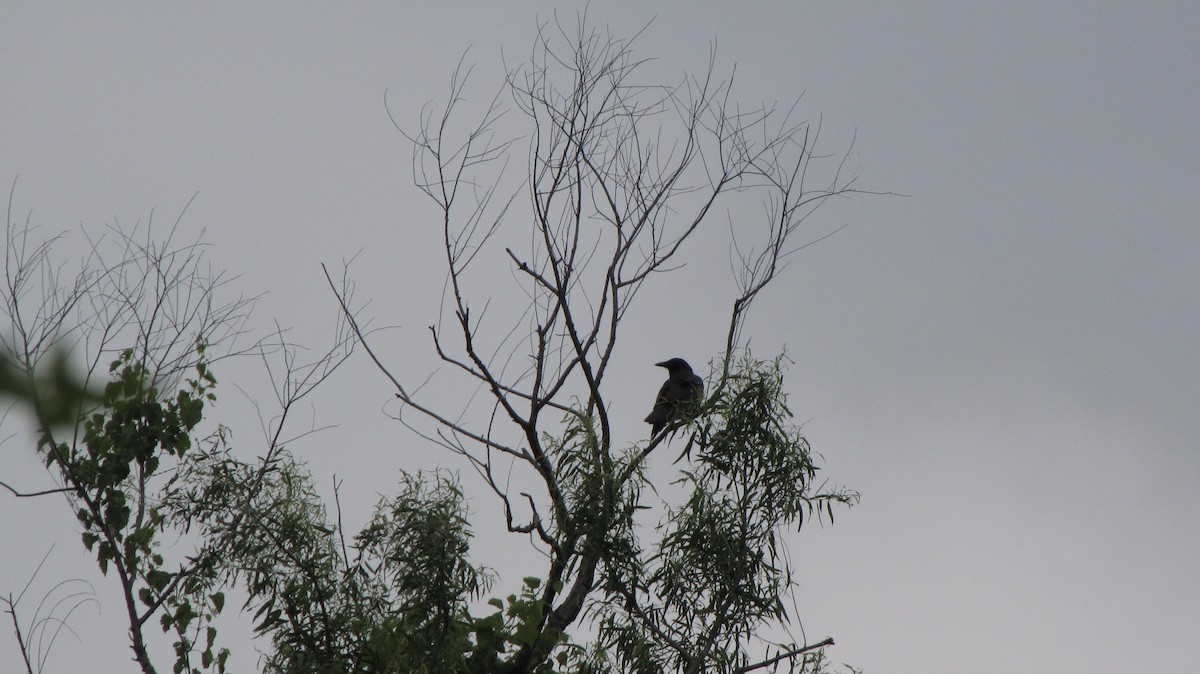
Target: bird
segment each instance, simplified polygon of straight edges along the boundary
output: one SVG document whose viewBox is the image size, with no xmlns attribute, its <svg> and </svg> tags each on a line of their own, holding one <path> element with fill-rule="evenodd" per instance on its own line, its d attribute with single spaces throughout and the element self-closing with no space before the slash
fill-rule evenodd
<svg viewBox="0 0 1200 674">
<path fill-rule="evenodd" d="M 653 410 L 645 419 L 646 423 L 652 424 L 651 438 L 657 436 L 669 422 L 674 421 L 700 401 L 703 395 L 704 381 L 694 373 L 690 365 L 684 359 L 676 357 L 656 364 L 656 366 L 666 368 L 669 373 L 668 379 L 659 390 Z"/>
</svg>

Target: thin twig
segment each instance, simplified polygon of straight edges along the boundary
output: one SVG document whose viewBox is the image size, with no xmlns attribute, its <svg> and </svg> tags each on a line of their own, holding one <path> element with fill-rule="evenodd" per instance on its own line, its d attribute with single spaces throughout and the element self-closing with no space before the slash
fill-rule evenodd
<svg viewBox="0 0 1200 674">
<path fill-rule="evenodd" d="M 67 487 L 57 488 L 33 492 L 21 492 L 4 482 L 0 480 L 0 486 L 11 492 L 15 497 L 24 498 L 28 498 L 52 494 L 73 492 L 75 488 Z"/>
</svg>

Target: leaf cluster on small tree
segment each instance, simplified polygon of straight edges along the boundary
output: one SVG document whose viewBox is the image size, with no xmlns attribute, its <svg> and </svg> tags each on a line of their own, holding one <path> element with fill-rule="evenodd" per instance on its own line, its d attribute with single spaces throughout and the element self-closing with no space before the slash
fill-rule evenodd
<svg viewBox="0 0 1200 674">
<path fill-rule="evenodd" d="M 6 252 L 2 307 L 10 326 L 1 336 L 0 392 L 29 404 L 37 423 L 36 451 L 57 483 L 54 488 L 26 492 L 0 481 L 14 498 L 63 494 L 80 525 L 83 545 L 93 554 L 102 573 L 117 579 L 135 661 L 143 673 L 158 672 L 150 643 L 155 630 L 173 635 L 174 672 L 223 671 L 229 652 L 217 646 L 214 620 L 224 607 L 223 587 L 209 581 L 220 574 L 216 547 L 201 540 L 191 552 L 166 544 L 188 528 L 170 507 L 172 496 L 193 486 L 179 483 L 184 468 L 225 436 L 219 427 L 211 436 L 197 435 L 207 405 L 215 400 L 215 378 L 209 366 L 226 358 L 259 354 L 280 376 L 275 377 L 280 406 L 266 452 L 246 493 L 257 493 L 271 483 L 286 439 L 283 434 L 290 411 L 349 355 L 352 342 L 344 330 L 329 350 L 310 363 L 301 363 L 282 332 L 240 348 L 253 298 L 222 299 L 227 277 L 211 270 L 201 238 L 182 241 L 179 219 L 158 239 L 154 222 L 128 228 L 115 225 L 88 240 L 85 255 L 74 272 L 56 254 L 66 235 L 58 234 L 38 240 L 36 226 L 13 219 L 11 194 L 5 234 Z M 224 514 L 235 528 L 251 511 L 241 502 Z M 19 642 L 23 642 L 17 603 L 10 595 L 6 602 Z M 28 674 L 46 658 L 30 656 L 23 645 Z"/>
<path fill-rule="evenodd" d="M 787 609 L 796 582 L 785 533 L 857 500 L 857 493 L 820 481 L 814 454 L 792 418 L 782 381 L 785 358 L 755 359 L 742 336 L 750 308 L 796 252 L 821 236 L 796 241 L 807 218 L 828 199 L 857 192 L 838 158 L 817 154 L 818 126 L 793 119 L 794 109 L 741 109 L 715 67 L 670 86 L 641 81 L 647 63 L 625 42 L 580 23 L 574 30 L 543 23 L 526 64 L 509 69 L 499 96 L 464 126 L 467 75 L 460 66 L 443 108 L 426 107 L 411 138 L 417 185 L 436 207 L 446 273 L 443 319 L 430 327 L 431 353 L 455 379 L 485 393 L 455 407 L 424 393 L 427 376 L 403 373 L 375 347 L 368 320 L 352 301 L 350 276 L 325 272 L 339 311 L 334 345 L 305 363 L 280 332 L 243 350 L 233 346 L 251 301 L 220 302 L 222 279 L 203 269 L 198 245 L 157 244 L 114 229 L 121 254 L 109 262 L 99 241 L 73 284 L 50 273 L 52 242 L 29 248 L 30 227 L 8 224 L 9 262 L 4 301 L 14 327 L 6 336 L 0 390 L 33 403 L 41 433 L 38 451 L 76 512 L 85 544 L 122 587 L 135 659 L 144 673 L 157 672 L 147 626 L 174 634 L 173 672 L 225 671 L 228 654 L 216 632 L 227 591 L 238 589 L 259 635 L 271 641 L 260 663 L 266 672 L 821 672 L 831 638 L 813 643 L 779 638 L 798 618 Z M 469 503 L 455 472 L 400 473 L 400 487 L 350 539 L 290 450 L 285 428 L 294 405 L 327 379 L 359 345 L 394 389 L 398 420 L 481 477 L 511 533 L 526 540 L 545 559 L 507 596 L 491 596 L 502 580 L 472 559 Z M 713 229 L 719 211 L 731 211 L 730 239 L 733 293 L 702 403 L 650 440 L 630 441 L 644 429 L 618 428 L 611 413 L 611 374 L 630 314 L 648 283 L 679 269 Z M 252 353 L 272 370 L 280 407 L 256 460 L 241 458 L 224 426 L 201 430 L 220 359 Z M 650 462 L 668 441 L 681 443 L 688 458 L 668 489 L 651 478 Z M 85 378 L 74 380 L 64 352 L 86 353 Z M 523 161 L 522 180 L 505 192 L 510 164 Z M 30 282 L 41 277 L 44 296 L 30 308 Z M 494 280 L 500 264 L 517 280 L 509 285 Z"/>
</svg>

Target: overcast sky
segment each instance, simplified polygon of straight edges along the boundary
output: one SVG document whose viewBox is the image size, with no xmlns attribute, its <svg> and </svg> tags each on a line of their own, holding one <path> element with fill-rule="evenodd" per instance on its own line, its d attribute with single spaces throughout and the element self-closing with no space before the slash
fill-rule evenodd
<svg viewBox="0 0 1200 674">
<path fill-rule="evenodd" d="M 862 491 L 862 503 L 824 528 L 805 529 L 792 548 L 802 571 L 801 612 L 809 639 L 836 638 L 830 657 L 879 673 L 1184 672 L 1200 661 L 1200 232 L 1200 6 L 1193 3 L 808 3 L 791 2 L 697 3 L 594 2 L 590 20 L 627 36 L 654 19 L 636 48 L 666 74 L 700 70 L 715 39 L 719 64 L 738 67 L 737 93 L 749 103 L 802 96 L 801 112 L 824 120 L 823 141 L 835 152 L 857 137 L 849 165 L 864 187 L 908 196 L 861 197 L 823 211 L 809 224 L 812 237 L 850 226 L 801 254 L 757 307 L 748 327 L 760 356 L 788 347 L 790 400 L 831 480 Z M 570 3 L 415 3 L 276 6 L 4 2 L 0 7 L 0 185 L 19 175 L 13 208 L 50 230 L 175 218 L 197 192 L 183 223 L 190 233 L 206 229 L 214 264 L 239 274 L 239 291 L 268 294 L 258 308 L 262 326 L 275 318 L 314 344 L 329 331 L 331 308 L 318 264 L 355 256 L 359 293 L 393 332 L 397 354 L 425 346 L 423 327 L 434 321 L 441 276 L 428 205 L 411 185 L 410 149 L 384 110 L 412 122 L 425 102 L 445 95 L 450 71 L 463 53 L 478 66 L 473 91 L 483 101 L 495 91 L 501 53 L 510 63 L 528 53 L 538 16 L 575 17 Z M 40 589 L 72 577 L 94 582 L 101 600 L 71 620 L 79 636 L 60 639 L 46 672 L 130 671 L 119 605 L 81 552 L 72 516 L 60 501 L 0 496 L 0 593 L 17 592 L 55 540 Z M 346 370 L 316 403 L 318 422 L 342 424 L 296 449 L 325 488 L 334 473 L 347 481 L 347 513 L 361 518 L 403 467 L 457 466 L 381 417 L 387 384 L 360 361 Z M 681 312 L 678 282 L 631 316 L 617 376 L 631 391 L 615 410 L 633 441 L 662 374 L 652 363 L 676 355 L 704 364 L 719 351 L 725 305 L 690 296 Z M 0 479 L 42 489 L 50 484 L 25 442 L 0 444 Z M 0 640 L 0 670 L 18 666 L 8 627 Z M 237 416 L 240 393 L 224 386 L 216 413 Z M 476 492 L 480 528 L 498 526 L 484 493 Z M 523 544 L 483 541 L 482 559 Z M 218 368 L 221 381 L 256 386 Z M 255 660 L 243 650 L 236 661 L 244 672 Z"/>
</svg>

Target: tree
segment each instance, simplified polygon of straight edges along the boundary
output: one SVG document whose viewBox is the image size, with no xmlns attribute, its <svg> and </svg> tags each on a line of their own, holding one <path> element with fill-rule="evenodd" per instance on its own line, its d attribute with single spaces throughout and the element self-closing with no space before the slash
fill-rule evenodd
<svg viewBox="0 0 1200 674">
<path fill-rule="evenodd" d="M 194 436 L 217 382 L 208 366 L 220 360 L 257 353 L 270 368 L 274 358 L 279 407 L 264 456 L 245 492 L 248 499 L 264 490 L 284 448 L 283 430 L 293 407 L 350 355 L 348 333 L 340 333 L 332 347 L 310 363 L 298 362 L 282 331 L 243 348 L 238 347 L 254 298 L 223 299 L 226 276 L 211 271 L 201 238 L 180 242 L 180 219 L 158 240 L 153 220 L 128 229 L 115 224 L 98 236 L 87 238 L 87 254 L 75 272 L 54 256 L 65 235 L 37 239 L 37 227 L 13 220 L 10 192 L 2 308 L 11 326 L 0 338 L 0 393 L 29 404 L 38 423 L 36 450 L 59 486 L 29 493 L 0 482 L 15 498 L 64 494 L 81 527 L 83 544 L 93 553 L 103 574 L 116 576 L 124 604 L 134 659 L 144 673 L 156 672 L 148 642 L 148 627 L 175 633 L 176 671 L 192 671 L 192 658 L 221 670 L 227 654 L 216 648 L 212 621 L 223 608 L 224 594 L 211 583 L 215 567 L 213 545 L 202 541 L 194 552 L 171 559 L 162 546 L 163 535 L 188 529 L 164 504 L 182 488 L 177 472 L 224 441 L 222 428 L 198 442 Z M 10 594 L 6 601 L 30 674 L 35 668 L 22 640 L 16 602 Z M 232 527 L 252 512 L 240 503 L 229 514 Z"/>
<path fill-rule="evenodd" d="M 803 514 L 854 500 L 853 492 L 816 490 L 808 447 L 786 420 L 777 365 L 753 361 L 742 350 L 741 333 L 749 308 L 800 246 L 793 239 L 807 217 L 829 198 L 853 192 L 838 163 L 816 187 L 818 129 L 770 108 L 744 111 L 732 103 L 732 80 L 717 78 L 714 67 L 675 86 L 647 85 L 630 43 L 581 25 L 573 32 L 543 24 L 529 62 L 509 71 L 502 93 L 511 96 L 512 109 L 498 96 L 477 121 L 454 135 L 467 75 L 456 71 L 446 106 L 438 111 L 427 108 L 412 139 L 418 185 L 439 209 L 446 263 L 448 320 L 431 328 L 433 349 L 443 362 L 488 393 L 483 426 L 472 425 L 462 410 L 437 408 L 376 356 L 366 335 L 358 334 L 406 408 L 435 423 L 425 436 L 461 456 L 483 477 L 503 506 L 511 532 L 531 535 L 550 560 L 541 588 L 537 638 L 521 644 L 510 660 L 514 672 L 542 662 L 590 605 L 600 626 L 600 639 L 623 670 L 661 671 L 669 662 L 694 672 L 716 663 L 733 669 L 750 664 L 743 646 L 764 619 L 785 617 L 778 596 L 788 583 L 786 565 L 776 556 L 778 527 L 797 522 Z M 679 478 L 691 497 L 658 525 L 663 537 L 649 548 L 633 522 L 649 490 L 642 468 L 665 437 L 623 448 L 616 444 L 605 384 L 625 318 L 647 280 L 676 266 L 725 198 L 735 196 L 765 213 L 761 228 L 734 227 L 738 269 L 723 353 L 718 356 L 709 396 L 692 430 L 700 465 Z M 500 462 L 525 466 L 539 483 L 540 495 L 510 493 L 501 477 Z M 503 256 L 520 282 L 510 288 L 519 299 L 504 305 L 488 256 Z M 528 158 L 528 173 L 520 190 L 507 195 L 499 189 L 512 158 Z M 526 131 L 521 140 L 500 139 L 502 116 L 515 108 Z M 524 306 L 508 323 L 485 312 L 489 305 Z"/>
<path fill-rule="evenodd" d="M 40 365 L 65 325 L 57 317 L 47 331 L 15 330 L 14 390 L 41 409 L 66 408 L 67 439 L 43 411 L 39 451 L 60 478 L 102 568 L 115 568 L 125 593 L 133 651 L 144 673 L 155 671 L 142 629 L 154 617 L 175 633 L 175 671 L 224 670 L 214 622 L 229 587 L 243 589 L 258 632 L 273 642 L 263 666 L 271 672 L 586 672 L 817 671 L 830 640 L 805 644 L 772 636 L 792 620 L 783 599 L 795 586 L 782 532 L 856 501 L 857 493 L 818 482 L 813 453 L 791 418 L 782 384 L 783 357 L 755 360 L 741 336 L 750 307 L 805 242 L 795 242 L 802 224 L 827 199 L 856 192 L 835 157 L 819 185 L 818 128 L 768 106 L 746 112 L 732 103 L 732 82 L 709 70 L 671 87 L 645 83 L 633 46 L 581 24 L 574 30 L 543 23 L 528 63 L 509 70 L 500 95 L 459 135 L 468 73 L 456 69 L 444 108 L 426 108 L 412 139 L 417 184 L 438 209 L 447 277 L 445 320 L 431 327 L 432 351 L 461 380 L 484 391 L 487 404 L 446 408 L 386 362 L 351 295 L 349 277 L 325 272 L 345 322 L 333 347 L 303 366 L 280 334 L 253 349 L 263 356 L 282 354 L 281 416 L 260 460 L 241 460 L 222 429 L 193 438 L 214 387 L 212 347 L 238 328 L 245 305 L 212 302 L 217 283 L 202 285 L 203 311 L 160 317 L 170 292 L 204 276 L 193 266 L 160 270 L 178 258 L 150 244 L 125 248 L 131 260 L 147 260 L 142 280 L 184 279 L 148 294 L 96 292 L 112 273 L 137 266 L 101 264 L 57 304 L 89 307 L 96 316 L 119 315 L 137 347 L 115 350 L 116 330 L 94 353 L 84 384 L 93 384 L 105 353 L 114 358 L 103 393 L 41 387 Z M 509 532 L 529 539 L 547 562 L 504 599 L 487 597 L 496 579 L 468 559 L 470 532 L 462 487 L 454 473 L 402 474 L 401 488 L 348 543 L 281 438 L 288 410 L 348 357 L 352 337 L 395 388 L 398 420 L 475 470 L 502 508 Z M 614 426 L 606 384 L 627 315 L 647 283 L 680 267 L 719 209 L 749 206 L 764 219 L 755 227 L 740 209 L 731 228 L 735 292 L 702 403 L 652 439 L 630 442 Z M 658 490 L 646 470 L 653 453 L 673 436 L 686 443 L 692 462 L 677 472 L 671 490 Z M 169 567 L 156 541 L 168 530 L 189 536 L 196 548 Z M 21 325 L 22 275 L 7 284 L 8 313 Z M 515 190 L 504 191 L 512 159 L 526 158 L 528 173 Z M 494 281 L 495 264 L 505 264 L 519 282 L 507 287 Z M 515 466 L 535 488 L 519 492 L 506 477 Z M 514 110 L 523 133 L 503 135 Z M 504 322 L 489 307 L 518 308 Z M 163 319 L 174 337 L 158 343 Z"/>
</svg>

